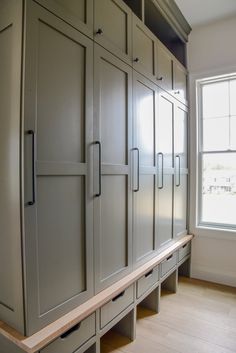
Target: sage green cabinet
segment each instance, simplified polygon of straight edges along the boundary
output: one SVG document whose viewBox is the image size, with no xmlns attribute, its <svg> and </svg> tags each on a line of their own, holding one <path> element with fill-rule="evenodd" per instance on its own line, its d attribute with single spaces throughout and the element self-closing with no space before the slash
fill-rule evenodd
<svg viewBox="0 0 236 353">
<path fill-rule="evenodd" d="M 187 105 L 187 71 L 176 59 L 173 63 L 173 94 L 175 97 L 177 99 Z"/>
<path fill-rule="evenodd" d="M 156 82 L 156 77 L 155 75 L 156 71 L 155 66 L 156 46 L 155 44 L 156 38 L 153 33 L 149 30 L 139 18 L 133 15 L 133 36 L 132 40 L 133 48 L 133 67 L 134 69 L 155 82 Z"/>
<path fill-rule="evenodd" d="M 95 42 L 99 44 L 115 55 L 129 64 L 133 63 L 132 62 L 132 49 L 131 45 L 132 25 L 132 13 L 129 7 L 121 0 L 94 0 L 94 38 Z"/>
<path fill-rule="evenodd" d="M 146 260 L 155 254 L 156 240 L 156 148 L 155 144 L 156 138 L 156 122 L 157 114 L 156 110 L 157 106 L 157 93 L 155 85 L 141 75 L 134 72 L 133 77 L 133 148 L 132 152 L 133 160 L 133 233 L 134 263 L 138 264 Z"/>
<path fill-rule="evenodd" d="M 172 57 L 168 50 L 158 41 L 156 43 L 156 78 L 158 86 L 170 93 L 172 92 L 173 88 L 173 79 L 172 70 L 173 62 Z"/>
<path fill-rule="evenodd" d="M 95 267 L 95 285 L 96 293 L 121 278 L 131 270 L 132 258 L 132 209 L 131 168 L 132 126 L 132 68 L 98 45 L 95 44 L 94 61 L 94 90 L 95 94 L 94 107 L 94 217 Z"/>
<path fill-rule="evenodd" d="M 93 0 L 81 0 L 77 1 L 73 0 L 33 0 L 35 1 L 72 26 L 77 29 L 91 38 L 93 37 Z"/>
<path fill-rule="evenodd" d="M 158 108 L 157 131 L 157 174 L 158 178 L 157 187 L 157 235 L 158 249 L 173 239 L 173 179 L 174 175 L 173 160 L 174 148 L 173 144 L 174 142 L 173 137 L 174 115 L 174 102 L 173 98 L 162 90 L 159 90 L 158 99 Z"/>
<path fill-rule="evenodd" d="M 175 237 L 187 234 L 187 201 L 188 179 L 188 165 L 187 154 L 188 146 L 187 142 L 188 130 L 188 110 L 184 105 L 177 103 L 175 106 L 174 133 L 174 146 L 175 164 L 174 201 L 174 217 L 173 232 Z"/>
</svg>

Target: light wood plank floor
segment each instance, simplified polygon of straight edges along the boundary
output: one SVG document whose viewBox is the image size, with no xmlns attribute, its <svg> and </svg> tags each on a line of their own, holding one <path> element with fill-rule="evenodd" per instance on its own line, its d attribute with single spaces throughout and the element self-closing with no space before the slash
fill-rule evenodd
<svg viewBox="0 0 236 353">
<path fill-rule="evenodd" d="M 135 341 L 131 342 L 126 338 L 121 336 L 114 332 L 110 331 L 102 338 L 101 353 L 229 353 L 236 352 L 236 288 L 228 287 L 182 277 L 180 280 L 177 294 L 164 293 L 161 298 L 161 310 L 159 314 L 156 314 L 143 308 L 138 307 L 137 330 L 137 337 Z"/>
</svg>

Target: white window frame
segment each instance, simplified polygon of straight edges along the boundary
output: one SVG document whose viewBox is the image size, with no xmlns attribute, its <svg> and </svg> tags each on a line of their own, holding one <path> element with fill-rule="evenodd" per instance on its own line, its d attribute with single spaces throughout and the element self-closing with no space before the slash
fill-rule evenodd
<svg viewBox="0 0 236 353">
<path fill-rule="evenodd" d="M 202 102 L 203 98 L 203 88 L 205 84 L 220 82 L 227 82 L 231 79 L 236 79 L 236 74 L 231 74 L 229 75 L 225 75 L 216 77 L 212 77 L 207 79 L 198 80 L 197 85 L 197 96 L 198 112 L 197 116 L 199 136 L 198 137 L 198 183 L 199 187 L 198 198 L 198 225 L 201 226 L 206 227 L 236 230 L 236 223 L 233 225 L 222 223 L 210 222 L 206 222 L 202 221 L 202 202 L 203 204 L 202 195 L 202 183 L 203 175 L 202 171 L 203 163 L 203 158 L 204 154 L 223 153 L 236 153 L 236 150 L 221 150 L 203 151 L 203 112 L 202 110 L 203 106 Z"/>
<path fill-rule="evenodd" d="M 189 229 L 191 233 L 201 237 L 229 240 L 236 240 L 236 229 L 232 227 L 224 227 L 221 223 L 217 227 L 215 223 L 199 223 L 200 208 L 199 195 L 201 192 L 201 185 L 199 185 L 199 179 L 200 181 L 199 173 L 201 165 L 199 162 L 199 139 L 200 135 L 199 130 L 199 107 L 198 103 L 199 93 L 199 86 L 200 82 L 213 80 L 220 76 L 236 76 L 236 67 L 231 67 L 221 70 L 214 70 L 198 73 L 189 74 L 189 84 L 190 94 L 189 98 L 190 104 L 190 129 L 189 134 L 191 142 L 189 148 L 190 183 L 189 194 L 190 205 L 189 216 Z"/>
</svg>

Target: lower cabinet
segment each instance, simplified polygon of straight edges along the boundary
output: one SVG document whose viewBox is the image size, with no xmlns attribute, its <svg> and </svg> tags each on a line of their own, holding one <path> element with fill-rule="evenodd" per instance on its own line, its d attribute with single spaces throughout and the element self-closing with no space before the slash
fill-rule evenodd
<svg viewBox="0 0 236 353">
<path fill-rule="evenodd" d="M 149 289 L 158 282 L 159 278 L 159 267 L 157 266 L 151 270 L 149 271 L 137 281 L 136 285 L 137 287 L 136 294 L 137 298 L 139 298 Z"/>
<path fill-rule="evenodd" d="M 166 274 L 174 268 L 177 263 L 178 257 L 178 252 L 175 252 L 167 257 L 161 264 L 161 277 L 165 276 Z"/>
<path fill-rule="evenodd" d="M 42 350 L 39 352 L 44 353 L 73 353 L 77 350 L 91 338 L 96 335 L 95 313 L 94 313 L 81 322 L 75 325 L 53 342 Z"/>
<path fill-rule="evenodd" d="M 117 316 L 121 313 L 133 303 L 134 303 L 134 285 L 132 285 L 117 295 L 110 301 L 102 307 L 100 309 L 100 329 L 104 328 L 108 323 L 109 323 Z"/>
</svg>

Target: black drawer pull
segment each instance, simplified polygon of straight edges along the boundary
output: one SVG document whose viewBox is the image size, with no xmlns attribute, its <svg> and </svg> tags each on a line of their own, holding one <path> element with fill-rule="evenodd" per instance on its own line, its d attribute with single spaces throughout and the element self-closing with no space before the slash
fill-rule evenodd
<svg viewBox="0 0 236 353">
<path fill-rule="evenodd" d="M 147 273 L 145 275 L 146 278 L 150 277 L 153 273 L 153 269 L 151 270 Z"/>
<path fill-rule="evenodd" d="M 166 261 L 168 261 L 172 259 L 173 258 L 173 254 L 172 254 L 166 258 Z"/>
<path fill-rule="evenodd" d="M 78 330 L 79 330 L 81 323 L 79 323 L 77 324 L 72 327 L 67 331 L 60 336 L 61 339 L 64 339 L 71 335 L 72 333 Z"/>
<path fill-rule="evenodd" d="M 124 296 L 125 292 L 125 291 L 122 292 L 117 295 L 117 296 L 112 299 L 113 303 L 114 302 L 120 298 Z"/>
<path fill-rule="evenodd" d="M 184 249 L 188 244 L 187 243 L 181 247 Z"/>
</svg>

